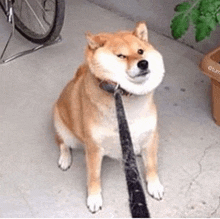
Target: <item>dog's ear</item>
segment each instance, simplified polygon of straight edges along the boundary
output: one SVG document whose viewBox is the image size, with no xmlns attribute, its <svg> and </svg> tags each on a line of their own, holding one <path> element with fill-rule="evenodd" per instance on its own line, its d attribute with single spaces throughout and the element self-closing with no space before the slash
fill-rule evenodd
<svg viewBox="0 0 220 219">
<path fill-rule="evenodd" d="M 148 32 L 146 24 L 146 22 L 142 21 L 143 22 L 138 22 L 136 25 L 136 27 L 134 31 L 134 35 L 139 38 L 139 39 L 143 41 L 148 42 Z"/>
<path fill-rule="evenodd" d="M 93 35 L 92 33 L 88 32 L 86 33 L 86 37 L 88 44 L 88 45 L 90 49 L 94 50 L 98 49 L 98 48 L 103 46 L 105 43 L 107 41 L 100 36 L 98 35 Z"/>
</svg>

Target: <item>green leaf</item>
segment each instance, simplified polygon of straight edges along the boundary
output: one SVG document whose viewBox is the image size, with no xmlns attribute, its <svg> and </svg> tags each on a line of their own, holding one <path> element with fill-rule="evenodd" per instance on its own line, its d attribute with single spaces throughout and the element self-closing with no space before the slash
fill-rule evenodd
<svg viewBox="0 0 220 219">
<path fill-rule="evenodd" d="M 191 12 L 191 19 L 194 24 L 197 24 L 199 20 L 200 16 L 200 12 L 198 8 L 193 8 Z"/>
<path fill-rule="evenodd" d="M 217 1 L 215 0 L 202 0 L 200 5 L 200 9 L 203 14 L 212 13 L 216 11 L 216 7 L 214 3 L 215 2 Z"/>
<path fill-rule="evenodd" d="M 189 27 L 189 26 L 191 22 L 195 26 L 196 34 L 196 41 L 200 41 L 210 36 L 211 31 L 215 30 L 218 23 L 219 25 L 220 23 L 220 0 L 185 0 L 185 1 L 177 5 L 174 10 L 176 11 L 176 13 L 171 21 L 171 25 L 170 25 L 172 33 L 172 36 L 176 39 L 177 39 L 183 36 L 186 32 Z"/>
<path fill-rule="evenodd" d="M 211 17 L 208 21 L 208 24 L 212 31 L 215 30 L 216 30 L 217 23 L 215 17 Z"/>
<path fill-rule="evenodd" d="M 207 37 L 209 37 L 212 30 L 207 22 L 201 22 L 197 24 L 196 27 L 196 41 L 198 42 L 203 40 Z"/>
<path fill-rule="evenodd" d="M 176 39 L 180 38 L 185 34 L 189 27 L 189 17 L 184 15 L 185 14 L 181 14 L 176 16 L 172 19 L 171 24 L 172 36 Z"/>
<path fill-rule="evenodd" d="M 216 8 L 217 9 L 220 5 L 220 1 L 219 0 L 215 0 L 214 3 L 213 3 Z"/>
<path fill-rule="evenodd" d="M 216 15 L 217 22 L 220 24 L 220 13 Z"/>
<path fill-rule="evenodd" d="M 191 6 L 189 2 L 184 2 L 182 3 L 177 5 L 174 10 L 177 12 L 183 12 L 188 10 Z"/>
<path fill-rule="evenodd" d="M 199 22 L 204 24 L 205 25 L 209 26 L 211 29 L 211 30 L 215 30 L 217 25 L 217 22 L 215 16 L 213 16 L 210 14 L 206 15 L 208 16 L 202 16 L 199 18 Z"/>
</svg>

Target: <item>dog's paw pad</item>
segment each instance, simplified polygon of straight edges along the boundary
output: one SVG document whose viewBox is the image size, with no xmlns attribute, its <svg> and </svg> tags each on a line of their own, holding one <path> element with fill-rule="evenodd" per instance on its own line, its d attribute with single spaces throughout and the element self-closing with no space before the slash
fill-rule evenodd
<svg viewBox="0 0 220 219">
<path fill-rule="evenodd" d="M 68 154 L 64 155 L 61 155 L 58 162 L 58 166 L 64 171 L 70 168 L 72 160 L 71 157 L 71 155 L 70 154 L 66 155 Z"/>
<path fill-rule="evenodd" d="M 154 198 L 158 200 L 161 200 L 163 197 L 164 192 L 164 188 L 160 182 L 159 180 L 156 180 L 152 182 L 148 182 L 148 186 L 147 184 L 149 194 Z"/>
<path fill-rule="evenodd" d="M 87 206 L 92 213 L 96 213 L 98 211 L 102 209 L 102 198 L 101 194 L 96 194 L 98 195 L 92 195 L 88 196 L 87 201 Z"/>
</svg>

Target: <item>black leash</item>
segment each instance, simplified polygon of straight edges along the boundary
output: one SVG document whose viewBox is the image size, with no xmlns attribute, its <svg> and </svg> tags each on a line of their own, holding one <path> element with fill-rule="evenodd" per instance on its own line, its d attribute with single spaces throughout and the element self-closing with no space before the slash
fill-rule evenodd
<svg viewBox="0 0 220 219">
<path fill-rule="evenodd" d="M 121 93 L 122 92 L 120 88 L 117 88 L 114 93 L 118 124 L 121 144 L 123 156 L 123 160 L 126 178 L 129 195 L 129 201 L 131 214 L 133 218 L 150 218 L 149 210 L 148 210 L 145 197 L 144 191 L 141 184 L 141 180 L 137 166 L 132 142 L 126 118 L 122 100 Z"/>
</svg>

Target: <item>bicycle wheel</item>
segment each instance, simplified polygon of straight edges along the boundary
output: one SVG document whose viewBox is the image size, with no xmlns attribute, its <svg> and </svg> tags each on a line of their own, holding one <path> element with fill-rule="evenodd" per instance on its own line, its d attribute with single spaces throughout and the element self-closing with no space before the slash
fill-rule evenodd
<svg viewBox="0 0 220 219">
<path fill-rule="evenodd" d="M 65 4 L 64 0 L 14 0 L 13 3 L 14 14 L 15 26 L 18 31 L 26 38 L 31 41 L 35 43 L 41 44 L 50 43 L 57 39 L 63 26 L 65 10 Z"/>
</svg>

